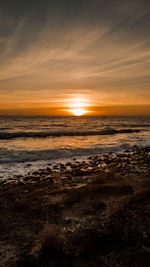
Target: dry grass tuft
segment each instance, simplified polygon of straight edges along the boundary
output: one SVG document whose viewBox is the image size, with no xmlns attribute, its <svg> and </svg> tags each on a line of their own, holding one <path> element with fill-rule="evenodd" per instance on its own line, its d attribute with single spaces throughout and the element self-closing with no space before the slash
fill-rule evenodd
<svg viewBox="0 0 150 267">
<path fill-rule="evenodd" d="M 65 254 L 64 245 L 63 239 L 58 236 L 58 230 L 56 226 L 52 225 L 47 222 L 41 232 L 40 231 L 39 237 L 27 258 L 26 259 L 22 258 L 18 261 L 17 267 L 39 267 L 43 266 L 44 267 L 53 266 L 57 265 L 57 262 L 64 258 Z"/>
<path fill-rule="evenodd" d="M 61 239 L 59 235 L 58 237 L 58 230 L 56 226 L 54 225 L 52 225 L 47 222 L 46 223 L 42 231 L 40 232 L 38 241 L 36 242 L 35 246 L 32 250 L 31 253 L 34 257 L 39 258 L 50 258 L 52 259 L 62 257 L 64 248 L 62 238 Z"/>
</svg>

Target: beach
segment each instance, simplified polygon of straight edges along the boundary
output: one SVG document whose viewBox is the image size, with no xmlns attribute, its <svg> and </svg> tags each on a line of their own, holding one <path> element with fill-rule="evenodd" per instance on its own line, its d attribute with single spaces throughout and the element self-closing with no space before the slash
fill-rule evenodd
<svg viewBox="0 0 150 267">
<path fill-rule="evenodd" d="M 52 164 L 19 178 L 16 177 L 1 181 L 0 186 L 0 205 L 1 209 L 0 218 L 1 225 L 0 230 L 0 256 L 1 266 L 78 266 L 149 266 L 150 256 L 150 234 L 149 230 L 150 212 L 150 146 L 142 147 L 135 146 L 123 152 L 99 154 L 93 156 L 89 156 L 85 159 L 75 158 L 64 163 L 63 162 Z"/>
<path fill-rule="evenodd" d="M 150 26 L 150 1 L 146 0 L 127 1 L 81 0 L 34 1 L 0 0 L 0 169 L 0 267 L 150 267 Z"/>
</svg>

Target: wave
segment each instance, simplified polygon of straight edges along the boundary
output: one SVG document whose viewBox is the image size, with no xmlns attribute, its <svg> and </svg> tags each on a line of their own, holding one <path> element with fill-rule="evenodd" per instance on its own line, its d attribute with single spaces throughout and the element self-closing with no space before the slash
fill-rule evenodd
<svg viewBox="0 0 150 267">
<path fill-rule="evenodd" d="M 141 128 L 141 127 L 145 128 L 146 126 L 146 128 L 150 127 L 150 124 L 119 124 L 120 127 L 126 127 L 137 128 Z M 113 125 L 117 127 L 119 125 L 115 124 L 117 125 Z"/>
<path fill-rule="evenodd" d="M 66 131 L 58 132 L 12 132 L 14 133 L 6 132 L 1 132 L 0 135 L 0 139 L 6 139 L 23 138 L 38 138 L 53 137 L 70 136 L 83 136 L 106 135 L 110 135 L 128 133 L 137 133 L 143 130 L 138 129 L 122 129 L 118 130 L 112 129 L 105 129 L 107 130 L 95 131 L 72 131 L 64 132 Z"/>
<path fill-rule="evenodd" d="M 1 148 L 0 151 L 0 164 L 24 163 L 30 162 L 55 160 L 58 159 L 70 158 L 80 156 L 85 156 L 97 154 L 102 153 L 114 152 L 118 152 L 122 151 L 126 149 L 130 149 L 131 145 L 125 143 L 125 144 L 120 145 L 116 146 L 111 146 L 107 147 L 103 146 L 99 148 L 80 148 L 68 149 L 70 148 L 62 149 L 57 149 L 37 150 L 32 151 L 26 150 L 9 150 L 6 148 Z"/>
</svg>

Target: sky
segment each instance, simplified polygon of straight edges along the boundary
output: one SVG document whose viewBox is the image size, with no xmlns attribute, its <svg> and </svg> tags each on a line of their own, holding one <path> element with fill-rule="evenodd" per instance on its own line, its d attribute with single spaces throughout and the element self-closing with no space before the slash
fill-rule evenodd
<svg viewBox="0 0 150 267">
<path fill-rule="evenodd" d="M 29 115 L 39 114 L 50 115 L 68 115 L 70 106 L 77 101 L 86 103 L 86 108 L 91 111 L 91 115 L 150 115 L 150 0 L 144 0 L 62 0 L 28 0 L 24 1 L 16 0 L 0 0 L 0 115 L 6 114 Z"/>
</svg>

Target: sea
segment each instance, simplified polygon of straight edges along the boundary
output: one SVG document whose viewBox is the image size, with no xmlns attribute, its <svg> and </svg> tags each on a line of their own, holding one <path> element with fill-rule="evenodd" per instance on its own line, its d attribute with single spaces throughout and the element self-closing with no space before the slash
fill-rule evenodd
<svg viewBox="0 0 150 267">
<path fill-rule="evenodd" d="M 67 162 L 75 159 L 81 159 L 102 153 L 104 154 L 109 152 L 116 153 L 131 149 L 135 145 L 141 147 L 150 146 L 150 117 L 145 117 L 141 116 L 137 117 L 101 116 L 83 116 L 79 117 L 73 116 L 58 117 L 44 116 L 0 116 L 0 179 L 7 179 L 22 176 L 37 170 L 59 162 Z"/>
</svg>

